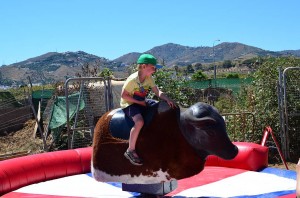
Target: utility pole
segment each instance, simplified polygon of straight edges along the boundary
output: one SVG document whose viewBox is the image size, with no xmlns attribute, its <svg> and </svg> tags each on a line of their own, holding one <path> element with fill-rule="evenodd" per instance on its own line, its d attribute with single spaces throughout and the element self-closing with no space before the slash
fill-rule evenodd
<svg viewBox="0 0 300 198">
<path fill-rule="evenodd" d="M 215 49 L 214 51 L 215 42 L 220 41 L 220 39 L 216 39 L 218 40 L 214 40 L 213 45 L 213 61 L 214 71 L 214 75 L 215 87 L 216 89 L 216 71 L 215 56 Z"/>
</svg>

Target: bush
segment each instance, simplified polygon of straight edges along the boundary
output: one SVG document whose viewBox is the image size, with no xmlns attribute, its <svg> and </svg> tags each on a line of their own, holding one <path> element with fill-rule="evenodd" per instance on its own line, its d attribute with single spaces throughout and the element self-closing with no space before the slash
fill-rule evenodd
<svg viewBox="0 0 300 198">
<path fill-rule="evenodd" d="M 228 78 L 239 78 L 239 74 L 235 73 L 230 73 L 225 77 Z"/>
<path fill-rule="evenodd" d="M 191 79 L 194 81 L 199 81 L 206 80 L 208 78 L 206 74 L 205 74 L 200 70 L 197 71 L 197 72 L 192 75 Z"/>
<path fill-rule="evenodd" d="M 190 88 L 188 88 L 187 83 L 187 82 L 182 76 L 178 75 L 177 76 L 171 71 L 160 69 L 154 75 L 156 84 L 160 90 L 161 89 L 164 92 L 172 99 L 177 102 L 180 106 L 185 107 L 187 107 L 191 105 L 195 102 L 195 99 L 191 99 L 195 96 L 194 92 L 195 93 L 194 89 Z M 154 94 L 153 93 L 149 96 L 153 98 L 154 98 Z"/>
</svg>

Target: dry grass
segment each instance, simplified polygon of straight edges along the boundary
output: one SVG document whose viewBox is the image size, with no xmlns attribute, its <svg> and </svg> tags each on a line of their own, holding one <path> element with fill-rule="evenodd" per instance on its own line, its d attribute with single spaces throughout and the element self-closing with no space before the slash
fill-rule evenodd
<svg viewBox="0 0 300 198">
<path fill-rule="evenodd" d="M 24 128 L 15 132 L 13 132 L 5 136 L 0 137 L 0 146 L 1 144 L 0 151 L 0 155 L 8 154 L 12 153 L 11 154 L 25 151 L 31 153 L 29 154 L 39 153 L 43 152 L 43 143 L 41 139 L 39 138 L 35 138 L 33 135 L 35 123 L 35 120 L 29 120 L 24 124 Z"/>
</svg>

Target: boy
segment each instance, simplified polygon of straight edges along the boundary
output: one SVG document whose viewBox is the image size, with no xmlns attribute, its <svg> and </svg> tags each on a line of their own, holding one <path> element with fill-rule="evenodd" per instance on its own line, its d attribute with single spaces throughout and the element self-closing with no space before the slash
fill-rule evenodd
<svg viewBox="0 0 300 198">
<path fill-rule="evenodd" d="M 137 165 L 142 165 L 143 163 L 141 158 L 137 154 L 135 150 L 136 142 L 140 131 L 144 124 L 144 120 L 141 113 L 147 109 L 146 101 L 146 97 L 151 89 L 157 97 L 164 100 L 173 108 L 175 107 L 175 103 L 170 99 L 155 85 L 152 75 L 156 70 L 156 66 L 157 62 L 156 58 L 150 54 L 142 54 L 137 61 L 138 66 L 138 71 L 130 75 L 125 82 L 122 89 L 120 105 L 126 115 L 132 118 L 134 125 L 130 132 L 129 142 L 129 146 L 124 155 L 132 164 Z"/>
</svg>

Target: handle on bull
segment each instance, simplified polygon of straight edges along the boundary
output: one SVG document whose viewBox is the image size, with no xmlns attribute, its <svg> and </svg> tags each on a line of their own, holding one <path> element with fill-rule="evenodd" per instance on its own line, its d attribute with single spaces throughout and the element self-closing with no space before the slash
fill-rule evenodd
<svg viewBox="0 0 300 198">
<path fill-rule="evenodd" d="M 271 136 L 276 146 L 276 147 L 281 159 L 285 166 L 288 171 L 289 169 L 287 165 L 286 161 L 284 157 L 277 141 L 276 137 L 275 137 L 271 127 L 269 126 L 267 126 L 264 131 L 264 133 L 261 143 L 262 146 L 265 146 L 266 144 L 267 139 L 270 133 L 271 135 Z"/>
</svg>

